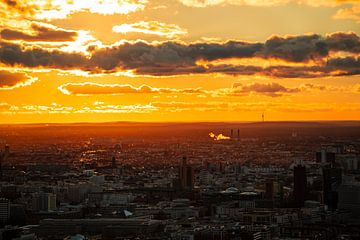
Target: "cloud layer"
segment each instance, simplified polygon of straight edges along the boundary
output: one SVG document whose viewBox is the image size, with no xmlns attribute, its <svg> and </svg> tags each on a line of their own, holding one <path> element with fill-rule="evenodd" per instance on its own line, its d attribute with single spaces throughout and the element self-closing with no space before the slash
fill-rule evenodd
<svg viewBox="0 0 360 240">
<path fill-rule="evenodd" d="M 20 45 L 2 42 L 0 44 L 0 63 L 11 66 L 38 67 L 61 69 L 77 69 L 94 73 L 113 73 L 119 71 L 130 70 L 137 74 L 159 76 L 165 76 L 183 74 L 210 73 L 219 73 L 235 75 L 252 75 L 256 74 L 277 77 L 295 78 L 300 77 L 318 77 L 338 75 L 355 75 L 359 73 L 360 38 L 354 33 L 345 33 L 339 32 L 324 37 L 316 34 L 284 37 L 275 36 L 263 43 L 253 43 L 238 41 L 231 41 L 223 43 L 198 43 L 186 44 L 174 41 L 170 41 L 153 44 L 141 41 L 131 42 L 124 42 L 120 44 L 105 47 L 89 46 L 88 49 L 90 57 L 86 57 L 79 53 L 71 53 L 34 47 L 27 48 Z M 264 67 L 251 65 L 223 64 L 212 64 L 213 61 L 228 59 L 251 59 L 249 58 L 272 59 L 277 59 L 298 65 L 293 66 L 283 65 L 277 65 Z M 346 53 L 351 56 L 342 57 L 332 56 L 336 53 Z M 200 60 L 207 64 L 199 64 Z"/>
<path fill-rule="evenodd" d="M 60 86 L 59 89 L 62 93 L 69 95 L 87 95 L 106 94 L 110 94 L 114 95 L 119 94 L 152 94 L 159 93 L 157 94 L 166 93 L 181 93 L 186 94 L 199 93 L 203 93 L 202 89 L 196 88 L 183 89 L 165 88 L 156 88 L 146 85 L 142 85 L 138 87 L 135 87 L 129 84 L 102 84 L 96 83 L 86 82 L 84 83 L 68 83 Z"/>
<path fill-rule="evenodd" d="M 34 41 L 57 42 L 74 41 L 78 35 L 77 32 L 62 29 L 49 25 L 39 24 L 33 23 L 31 26 L 31 33 L 17 30 L 10 29 L 6 29 L 1 30 L 0 34 L 2 39 L 9 40 L 21 40 L 33 42 Z"/>
<path fill-rule="evenodd" d="M 189 94 L 205 96 L 220 97 L 230 97 L 245 96 L 251 94 L 263 95 L 271 97 L 278 97 L 287 94 L 292 94 L 315 89 L 318 90 L 325 90 L 324 86 L 313 85 L 309 84 L 294 88 L 290 88 L 274 82 L 270 83 L 257 83 L 243 84 L 238 82 L 233 84 L 233 87 L 229 88 L 223 88 L 211 90 L 206 90 L 199 88 L 187 88 L 183 89 L 173 88 L 157 88 L 146 85 L 142 85 L 138 87 L 135 87 L 129 84 L 105 84 L 90 82 L 86 82 L 82 83 L 68 83 L 61 85 L 58 89 L 63 93 L 67 95 L 108 95 L 131 94 Z"/>
</svg>

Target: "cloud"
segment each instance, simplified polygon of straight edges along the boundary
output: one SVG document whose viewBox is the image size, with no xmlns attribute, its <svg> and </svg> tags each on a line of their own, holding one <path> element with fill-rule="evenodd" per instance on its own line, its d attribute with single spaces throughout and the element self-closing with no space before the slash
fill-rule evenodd
<svg viewBox="0 0 360 240">
<path fill-rule="evenodd" d="M 197 43 L 188 45 L 176 42 L 161 42 L 163 43 L 153 45 L 146 42 L 139 41 L 133 43 L 129 42 L 116 46 L 99 49 L 93 53 L 91 60 L 96 66 L 106 70 L 111 70 L 117 67 L 128 69 L 137 68 L 150 71 L 150 68 L 158 69 L 160 72 L 172 68 L 176 72 L 176 68 L 183 69 L 196 67 L 196 61 L 201 59 L 208 60 L 214 60 L 224 58 L 238 57 L 241 58 L 251 57 L 262 48 L 262 44 L 254 44 L 242 42 L 210 43 Z"/>
<path fill-rule="evenodd" d="M 360 4 L 356 5 L 355 5 L 350 8 L 339 9 L 334 16 L 335 19 L 348 19 L 353 20 L 359 23 L 360 23 Z"/>
<path fill-rule="evenodd" d="M 193 7 L 204 7 L 220 5 L 239 5 L 258 6 L 266 6 L 281 5 L 291 2 L 288 0 L 270 0 L 266 1 L 250 0 L 179 0 L 180 2 L 186 6 Z"/>
<path fill-rule="evenodd" d="M 0 42 L 0 62 L 5 65 L 29 67 L 37 67 L 61 69 L 76 69 L 93 73 L 114 73 L 120 71 L 131 71 L 136 74 L 144 75 L 165 76 L 184 74 L 215 73 L 220 73 L 232 75 L 259 75 L 283 78 L 309 78 L 340 75 L 352 75 L 359 74 L 358 59 L 354 57 L 340 58 L 332 58 L 334 53 L 360 55 L 360 38 L 354 33 L 339 33 L 324 36 L 316 35 L 307 35 L 280 37 L 272 37 L 264 43 L 253 43 L 238 41 L 230 41 L 222 43 L 203 43 L 199 42 L 188 44 L 172 41 L 161 42 L 152 44 L 144 41 L 125 41 L 114 45 L 102 47 L 88 46 L 88 56 L 78 53 L 44 49 L 34 46 L 30 48 L 15 44 Z M 215 64 L 211 62 L 226 59 L 250 59 L 252 58 L 267 59 L 272 60 L 277 59 L 287 62 L 297 64 L 292 66 L 278 65 L 264 67 L 249 65 L 223 64 Z M 206 62 L 206 64 L 199 63 Z"/>
<path fill-rule="evenodd" d="M 360 93 L 360 84 L 355 84 L 352 88 L 353 92 L 358 93 Z"/>
<path fill-rule="evenodd" d="M 170 88 L 156 88 L 146 85 L 142 85 L 138 87 L 135 87 L 129 84 L 103 84 L 88 82 L 82 83 L 68 83 L 60 86 L 59 89 L 62 93 L 69 95 L 84 95 L 107 94 L 114 94 L 112 95 L 121 94 L 151 94 L 160 93 L 158 94 L 166 93 L 170 94 L 177 93 L 188 94 L 192 94 L 205 93 L 199 88 L 178 89 Z"/>
<path fill-rule="evenodd" d="M 346 58 L 337 58 L 331 59 L 327 62 L 327 66 L 336 68 L 337 69 L 351 69 L 360 70 L 360 58 L 348 57 L 344 57 Z"/>
<path fill-rule="evenodd" d="M 30 85 L 35 81 L 38 79 L 36 78 L 31 77 L 24 73 L 18 72 L 13 72 L 2 70 L 0 70 L 0 90 L 7 90 L 16 88 Z"/>
<path fill-rule="evenodd" d="M 335 110 L 342 111 L 358 111 L 359 107 L 358 104 L 355 106 L 342 106 L 342 107 L 326 104 L 319 103 L 303 104 L 292 103 L 289 107 L 289 103 L 277 102 L 252 102 L 242 103 L 220 102 L 208 102 L 204 103 L 184 102 L 154 102 L 150 104 L 162 111 L 175 112 L 190 112 L 194 111 L 201 112 L 226 112 L 230 111 L 245 112 L 257 112 L 261 113 L 265 111 L 286 112 L 327 112 Z"/>
<path fill-rule="evenodd" d="M 117 104 L 107 104 L 102 102 L 98 102 L 94 105 L 78 106 L 68 106 L 55 103 L 48 105 L 37 105 L 25 104 L 15 105 L 4 102 L 0 102 L 0 114 L 45 114 L 86 114 L 91 113 L 104 114 L 108 113 L 117 114 L 125 114 L 134 113 L 139 114 L 158 113 L 165 114 L 163 113 L 200 112 L 215 112 L 213 113 L 234 111 L 239 112 L 255 112 L 262 113 L 263 111 L 295 113 L 310 112 L 352 111 L 354 112 L 358 112 L 360 108 L 359 104 L 352 103 L 339 105 L 340 104 L 318 103 L 305 104 L 291 103 L 291 105 L 286 102 L 254 102 L 240 103 L 218 102 L 194 103 L 196 102 L 154 102 L 146 104 L 119 105 Z"/>
<path fill-rule="evenodd" d="M 10 17 L 25 17 L 37 19 L 61 19 L 78 12 L 88 12 L 106 15 L 121 14 L 127 14 L 144 9 L 147 2 L 147 0 L 118 0 L 114 1 L 110 0 L 74 0 L 70 1 L 66 0 L 48 1 L 38 1 L 16 0 L 1 0 L 0 2 L 1 12 Z"/>
<path fill-rule="evenodd" d="M 47 24 L 31 23 L 31 31 L 27 32 L 10 29 L 5 29 L 1 30 L 0 34 L 2 39 L 9 40 L 15 40 L 34 41 L 55 42 L 74 41 L 79 34 L 75 31 L 71 31 L 55 27 L 55 26 Z"/>
<path fill-rule="evenodd" d="M 249 6 L 264 7 L 275 6 L 279 6 L 289 4 L 302 4 L 314 7 L 324 6 L 333 7 L 340 5 L 347 4 L 354 4 L 358 3 L 357 0 L 315 0 L 317 1 L 311 0 L 179 0 L 183 5 L 191 7 L 204 7 L 220 5 L 230 5 Z"/>
<path fill-rule="evenodd" d="M 86 69 L 86 64 L 87 60 L 85 56 L 81 54 L 77 53 L 72 53 L 64 52 L 57 50 L 49 50 L 36 47 L 30 48 L 24 48 L 17 44 L 8 43 L 0 42 L 0 62 L 6 65 L 13 66 L 20 66 L 33 68 L 36 67 L 52 68 L 59 69 Z"/>
<path fill-rule="evenodd" d="M 15 105 L 3 102 L 0 102 L 0 114 L 55 114 L 74 114 L 97 113 L 115 113 L 119 114 L 138 113 L 149 113 L 157 111 L 159 109 L 149 104 L 118 105 L 103 104 L 99 104 L 92 106 L 80 106 L 76 107 L 72 106 L 65 106 L 60 104 L 54 103 L 47 105 L 35 105 L 27 104 Z"/>
<path fill-rule="evenodd" d="M 129 24 L 125 24 L 117 25 L 113 27 L 113 32 L 126 34 L 127 33 L 141 33 L 146 34 L 155 35 L 168 38 L 174 38 L 187 34 L 187 31 L 174 24 L 169 24 L 163 23 L 156 21 L 140 21 L 140 22 Z"/>
<path fill-rule="evenodd" d="M 228 94 L 234 96 L 251 93 L 263 94 L 264 95 L 273 97 L 277 97 L 287 93 L 297 93 L 301 91 L 299 88 L 290 88 L 284 87 L 284 86 L 277 83 L 253 83 L 245 85 L 241 83 L 234 83 L 233 88 Z"/>
<path fill-rule="evenodd" d="M 243 84 L 239 82 L 234 83 L 232 88 L 223 88 L 210 90 L 206 90 L 199 88 L 184 88 L 180 89 L 174 88 L 157 88 L 146 85 L 142 85 L 138 87 L 135 87 L 129 84 L 106 84 L 90 82 L 84 82 L 82 83 L 67 83 L 60 86 L 58 88 L 63 94 L 70 95 L 78 95 L 82 96 L 91 95 L 108 95 L 131 94 L 189 94 L 213 97 L 228 97 L 247 96 L 251 94 L 265 95 L 271 97 L 277 97 L 289 94 L 298 93 L 302 91 L 319 90 L 325 90 L 326 86 L 307 84 L 292 88 L 286 87 L 277 83 L 259 83 Z M 336 90 L 335 88 L 330 90 Z"/>
<path fill-rule="evenodd" d="M 177 0 L 182 4 L 189 7 L 195 7 L 200 8 L 218 6 L 224 6 L 228 5 L 243 6 L 264 7 L 279 6 L 290 4 L 295 4 L 304 5 L 312 7 L 337 7 L 342 6 L 342 8 L 338 10 L 334 16 L 333 15 L 334 19 L 348 19 L 353 20 L 360 23 L 360 2 L 357 0 Z"/>
</svg>

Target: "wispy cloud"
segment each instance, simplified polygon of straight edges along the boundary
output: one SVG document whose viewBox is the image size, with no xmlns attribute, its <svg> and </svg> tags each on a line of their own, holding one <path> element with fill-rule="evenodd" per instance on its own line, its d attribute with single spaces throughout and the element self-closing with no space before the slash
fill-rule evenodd
<svg viewBox="0 0 360 240">
<path fill-rule="evenodd" d="M 48 42 L 60 42 L 75 41 L 78 35 L 77 31 L 72 31 L 59 28 L 49 24 L 37 23 L 32 23 L 29 30 L 24 30 L 22 31 L 11 29 L 4 28 L 6 29 L 1 30 L 0 34 L 2 39 L 9 40 L 21 40 L 33 42 L 41 41 Z"/>
<path fill-rule="evenodd" d="M 187 34 L 187 31 L 184 29 L 175 24 L 169 24 L 163 23 L 156 21 L 141 21 L 134 23 L 117 25 L 113 27 L 113 31 L 117 33 L 124 33 L 122 34 L 131 33 L 138 33 L 154 35 L 167 38 L 175 38 Z"/>
<path fill-rule="evenodd" d="M 62 93 L 69 95 L 73 94 L 74 95 L 84 95 L 105 94 L 109 94 L 113 95 L 122 94 L 159 94 L 166 93 L 170 94 L 177 93 L 189 94 L 196 93 L 196 94 L 201 93 L 205 93 L 199 88 L 189 88 L 185 89 L 167 88 L 157 88 L 146 85 L 142 85 L 138 87 L 135 87 L 129 84 L 104 84 L 88 82 L 82 83 L 68 83 L 60 86 L 59 89 Z"/>
</svg>

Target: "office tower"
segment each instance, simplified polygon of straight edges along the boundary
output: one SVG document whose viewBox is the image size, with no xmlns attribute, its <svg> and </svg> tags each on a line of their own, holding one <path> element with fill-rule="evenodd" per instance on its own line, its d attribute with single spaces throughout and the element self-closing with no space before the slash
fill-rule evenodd
<svg viewBox="0 0 360 240">
<path fill-rule="evenodd" d="M 270 200 L 274 200 L 274 201 L 278 207 L 279 207 L 283 200 L 283 183 L 280 181 L 272 179 L 267 179 L 267 180 L 265 183 L 265 198 Z"/>
<path fill-rule="evenodd" d="M 3 176 L 2 165 L 6 160 L 10 154 L 10 147 L 7 145 L 6 144 L 4 151 L 0 152 L 0 180 L 1 180 Z"/>
<path fill-rule="evenodd" d="M 300 162 L 295 163 L 293 172 L 294 176 L 294 188 L 293 192 L 294 200 L 296 207 L 303 207 L 306 195 L 306 189 L 307 181 L 306 172 L 306 168 L 302 161 L 298 161 Z"/>
<path fill-rule="evenodd" d="M 44 211 L 48 212 L 50 211 L 54 211 L 57 209 L 56 202 L 56 194 L 50 193 L 39 193 L 41 194 L 36 194 L 33 199 L 33 209 L 36 211 Z"/>
<path fill-rule="evenodd" d="M 342 169 L 338 167 L 334 167 L 333 165 L 330 165 L 323 168 L 323 190 L 324 204 L 328 206 L 328 208 L 332 210 L 337 209 L 338 201 L 338 194 L 336 190 L 336 189 L 342 182 Z"/>
<path fill-rule="evenodd" d="M 187 159 L 185 155 L 182 159 L 179 169 L 179 178 L 182 190 L 190 190 L 193 188 L 194 182 L 194 173 L 193 168 L 189 165 L 187 163 Z"/>
<path fill-rule="evenodd" d="M 267 179 L 266 183 L 265 184 L 265 198 L 268 199 L 273 199 L 274 195 L 274 181 L 271 179 Z"/>
<path fill-rule="evenodd" d="M 326 149 L 322 149 L 320 152 L 316 152 L 316 162 L 321 163 L 329 163 L 334 164 L 335 162 L 335 153 L 333 152 L 327 152 Z"/>
<path fill-rule="evenodd" d="M 112 164 L 111 164 L 113 169 L 117 168 L 116 160 L 115 156 L 112 156 Z"/>
<path fill-rule="evenodd" d="M 10 217 L 10 202 L 9 200 L 4 198 L 0 198 L 0 221 L 1 223 L 5 223 Z"/>
<path fill-rule="evenodd" d="M 360 215 L 360 186 L 355 180 L 354 182 L 350 182 L 341 184 L 338 188 L 337 190 L 338 194 L 338 208 L 342 210 L 346 210 L 351 213 L 352 216 L 356 218 Z"/>
</svg>

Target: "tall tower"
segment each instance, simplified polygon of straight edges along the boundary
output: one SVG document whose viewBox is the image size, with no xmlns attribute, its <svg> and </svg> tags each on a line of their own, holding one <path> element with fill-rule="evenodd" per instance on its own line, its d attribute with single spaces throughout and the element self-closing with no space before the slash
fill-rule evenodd
<svg viewBox="0 0 360 240">
<path fill-rule="evenodd" d="M 297 207 L 303 207 L 304 205 L 305 200 L 306 196 L 307 180 L 306 172 L 306 168 L 303 162 L 299 162 L 295 164 L 293 172 L 294 176 L 294 191 L 293 189 L 294 200 Z"/>
<path fill-rule="evenodd" d="M 112 156 L 111 166 L 113 170 L 114 169 L 117 167 L 116 160 L 115 156 Z"/>
<path fill-rule="evenodd" d="M 3 176 L 2 165 L 7 159 L 10 154 L 10 147 L 7 145 L 6 144 L 4 151 L 0 152 L 0 180 L 1 180 Z"/>
<path fill-rule="evenodd" d="M 8 221 L 10 217 L 10 202 L 9 200 L 4 198 L 0 198 L 0 223 L 2 223 L 2 224 Z"/>
<path fill-rule="evenodd" d="M 179 167 L 179 177 L 181 188 L 184 190 L 189 190 L 193 189 L 194 181 L 194 173 L 193 168 L 189 165 L 187 163 L 187 158 L 188 157 L 184 156 L 181 161 L 181 163 Z"/>
<path fill-rule="evenodd" d="M 264 111 L 262 114 L 262 122 L 266 121 L 265 120 Z"/>
<path fill-rule="evenodd" d="M 337 209 L 338 201 L 338 194 L 336 190 L 336 186 L 337 188 L 342 182 L 342 170 L 340 167 L 336 167 L 331 165 L 332 166 L 327 166 L 322 169 L 323 173 L 323 190 L 324 204 L 327 205 L 330 210 L 334 210 Z"/>
</svg>

